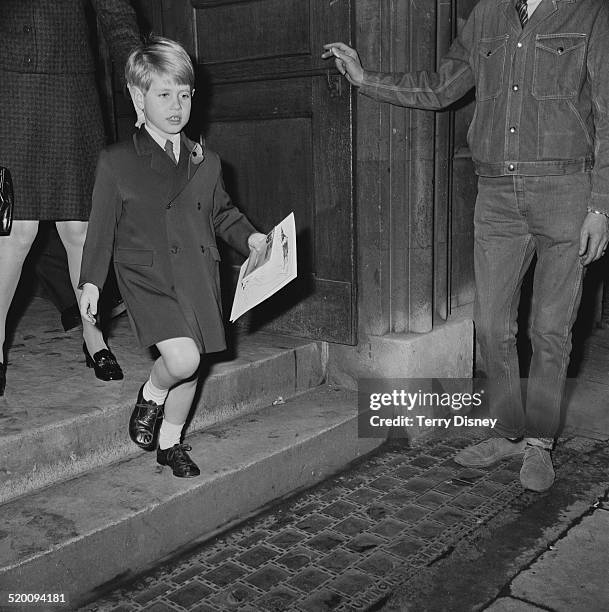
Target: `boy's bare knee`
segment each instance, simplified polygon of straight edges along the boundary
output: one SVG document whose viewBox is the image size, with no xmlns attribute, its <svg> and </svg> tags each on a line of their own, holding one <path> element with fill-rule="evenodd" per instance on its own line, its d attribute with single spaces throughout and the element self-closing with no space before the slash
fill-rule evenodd
<svg viewBox="0 0 609 612">
<path fill-rule="evenodd" d="M 166 360 L 166 367 L 171 376 L 179 380 L 185 380 L 191 378 L 198 370 L 200 362 L 200 356 L 196 348 L 193 348 L 175 353 L 171 358 Z"/>
</svg>

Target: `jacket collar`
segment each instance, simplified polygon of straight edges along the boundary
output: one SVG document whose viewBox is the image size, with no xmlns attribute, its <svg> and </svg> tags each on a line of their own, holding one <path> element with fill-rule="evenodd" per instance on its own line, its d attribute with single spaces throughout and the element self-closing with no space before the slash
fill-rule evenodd
<svg viewBox="0 0 609 612">
<path fill-rule="evenodd" d="M 148 133 L 143 124 L 133 135 L 133 140 L 136 152 L 140 156 L 151 155 L 151 167 L 158 172 L 165 174 L 172 170 L 172 164 L 165 152 L 159 146 Z M 187 175 L 189 179 L 193 176 L 201 163 L 205 158 L 205 152 L 203 147 L 191 140 L 182 132 L 181 135 L 181 149 L 178 167 L 182 166 L 182 162 L 185 158 L 188 159 L 188 170 Z"/>
<path fill-rule="evenodd" d="M 518 33 L 520 38 L 526 38 L 539 24 L 559 10 L 560 4 L 568 4 L 577 2 L 577 0 L 542 0 L 532 15 L 523 29 L 520 24 L 516 10 L 515 11 L 516 0 L 499 0 L 499 4 L 503 6 L 503 11 L 508 22 Z"/>
<path fill-rule="evenodd" d="M 143 157 L 150 156 L 150 167 L 156 172 L 162 175 L 167 183 L 167 191 L 164 199 L 173 200 L 184 188 L 193 177 L 199 167 L 205 159 L 204 151 L 202 147 L 181 133 L 181 148 L 179 161 L 177 166 L 172 162 L 163 149 L 154 141 L 142 125 L 133 135 L 134 146 L 138 156 Z"/>
</svg>

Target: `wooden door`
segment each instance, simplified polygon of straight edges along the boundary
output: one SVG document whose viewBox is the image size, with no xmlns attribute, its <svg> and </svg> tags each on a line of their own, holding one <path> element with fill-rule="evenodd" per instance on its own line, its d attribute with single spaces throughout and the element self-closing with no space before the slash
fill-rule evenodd
<svg viewBox="0 0 609 612">
<path fill-rule="evenodd" d="M 355 344 L 355 278 L 353 196 L 352 97 L 350 89 L 331 64 L 320 58 L 323 42 L 351 39 L 351 0 L 324 2 L 314 0 L 190 0 L 194 8 L 195 36 L 199 68 L 196 97 L 199 124 L 193 127 L 204 134 L 207 146 L 221 154 L 228 193 L 259 229 L 269 230 L 292 210 L 296 216 L 299 277 L 249 315 L 249 326 L 275 332 L 348 344 Z M 233 283 L 242 260 L 227 251 L 223 258 L 231 263 Z"/>
<path fill-rule="evenodd" d="M 477 180 L 469 148 L 467 144 L 467 133 L 474 111 L 474 92 L 472 91 L 454 107 L 452 140 L 453 144 L 451 187 L 451 217 L 450 254 L 451 268 L 449 296 L 451 308 L 456 308 L 473 302 L 475 293 L 473 263 L 473 247 L 474 239 L 473 224 L 474 208 L 477 191 Z M 456 18 L 456 30 L 460 29 L 476 4 L 476 0 L 453 0 L 453 13 Z"/>
</svg>

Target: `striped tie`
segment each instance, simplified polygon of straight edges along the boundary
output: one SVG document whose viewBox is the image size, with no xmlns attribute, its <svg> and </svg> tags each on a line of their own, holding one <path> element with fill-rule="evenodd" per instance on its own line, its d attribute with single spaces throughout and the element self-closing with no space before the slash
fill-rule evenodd
<svg viewBox="0 0 609 612">
<path fill-rule="evenodd" d="M 522 27 L 524 27 L 528 20 L 527 0 L 517 0 L 516 6 L 516 10 Z"/>
</svg>

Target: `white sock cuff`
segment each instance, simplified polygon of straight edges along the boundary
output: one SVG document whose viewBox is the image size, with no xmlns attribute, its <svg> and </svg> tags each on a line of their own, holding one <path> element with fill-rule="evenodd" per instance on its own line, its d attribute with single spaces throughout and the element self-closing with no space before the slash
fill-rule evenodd
<svg viewBox="0 0 609 612">
<path fill-rule="evenodd" d="M 168 389 L 160 389 L 155 386 L 149 378 L 144 385 L 142 393 L 143 397 L 146 401 L 152 401 L 158 405 L 162 405 L 165 401 L 169 391 Z"/>
<path fill-rule="evenodd" d="M 165 418 L 162 422 L 159 432 L 159 447 L 161 450 L 165 450 L 179 443 L 184 423 L 177 425 L 170 423 Z"/>
</svg>

